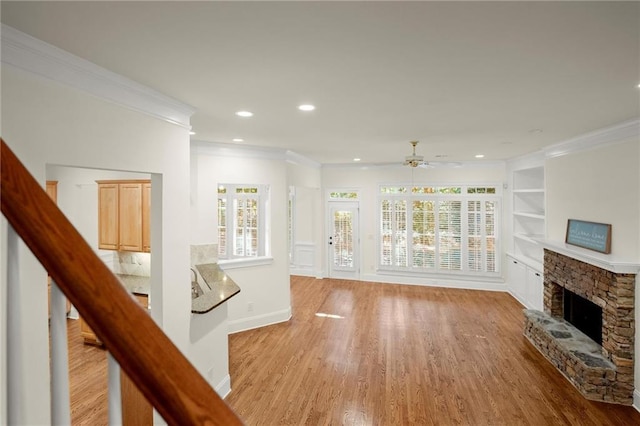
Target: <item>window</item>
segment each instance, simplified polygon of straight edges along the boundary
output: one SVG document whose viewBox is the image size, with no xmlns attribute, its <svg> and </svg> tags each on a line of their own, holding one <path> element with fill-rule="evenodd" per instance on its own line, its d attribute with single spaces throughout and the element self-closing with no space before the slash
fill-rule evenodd
<svg viewBox="0 0 640 426">
<path fill-rule="evenodd" d="M 330 191 L 328 195 L 330 200 L 354 200 L 358 199 L 358 192 L 356 191 Z"/>
<path fill-rule="evenodd" d="M 247 185 L 221 184 L 218 188 L 218 254 L 220 259 L 231 259 L 264 256 L 266 249 L 265 217 L 266 213 L 265 203 L 268 198 L 268 187 L 261 185 Z"/>
<path fill-rule="evenodd" d="M 379 267 L 384 270 L 408 270 L 416 272 L 432 272 L 498 275 L 497 253 L 499 253 L 497 230 L 499 226 L 498 219 L 498 204 L 501 198 L 498 186 L 469 187 L 463 186 L 443 186 L 439 187 L 421 186 L 408 187 L 404 186 L 381 186 L 379 200 L 380 228 Z"/>
</svg>

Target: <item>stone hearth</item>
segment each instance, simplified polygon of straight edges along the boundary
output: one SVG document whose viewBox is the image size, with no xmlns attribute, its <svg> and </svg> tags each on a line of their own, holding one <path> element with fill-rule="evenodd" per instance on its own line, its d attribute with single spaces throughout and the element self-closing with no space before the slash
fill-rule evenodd
<svg viewBox="0 0 640 426">
<path fill-rule="evenodd" d="M 588 399 L 629 405 L 633 404 L 634 376 L 634 339 L 635 331 L 634 312 L 635 274 L 615 273 L 550 250 L 544 249 L 544 312 L 525 310 L 525 336 Z M 563 287 L 594 303 L 602 308 L 602 347 L 596 343 L 563 319 Z"/>
</svg>

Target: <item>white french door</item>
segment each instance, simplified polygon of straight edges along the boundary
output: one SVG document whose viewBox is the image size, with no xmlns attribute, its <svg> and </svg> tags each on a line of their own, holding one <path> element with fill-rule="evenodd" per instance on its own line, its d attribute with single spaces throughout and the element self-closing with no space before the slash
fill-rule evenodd
<svg viewBox="0 0 640 426">
<path fill-rule="evenodd" d="M 358 222 L 359 216 L 358 202 L 329 202 L 329 223 L 327 228 L 329 231 L 327 240 L 329 268 L 329 278 L 357 279 L 359 274 L 359 226 Z"/>
</svg>

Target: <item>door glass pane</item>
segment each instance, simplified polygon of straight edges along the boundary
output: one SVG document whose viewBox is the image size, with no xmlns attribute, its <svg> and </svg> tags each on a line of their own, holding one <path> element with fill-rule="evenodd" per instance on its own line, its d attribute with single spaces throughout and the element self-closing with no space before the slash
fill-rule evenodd
<svg viewBox="0 0 640 426">
<path fill-rule="evenodd" d="M 353 230 L 352 228 L 353 216 L 351 211 L 335 211 L 333 217 L 334 227 L 333 250 L 333 260 L 334 266 L 341 267 L 354 267 L 353 252 Z"/>
</svg>

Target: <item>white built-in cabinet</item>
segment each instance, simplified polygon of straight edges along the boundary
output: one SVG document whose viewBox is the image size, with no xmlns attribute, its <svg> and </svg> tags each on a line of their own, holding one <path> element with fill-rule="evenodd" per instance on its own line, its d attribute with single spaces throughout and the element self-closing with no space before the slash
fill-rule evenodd
<svg viewBox="0 0 640 426">
<path fill-rule="evenodd" d="M 507 271 L 510 290 L 513 295 L 525 306 L 530 309 L 543 310 L 543 277 L 542 272 L 533 266 L 527 264 L 512 255 L 507 255 Z"/>
<path fill-rule="evenodd" d="M 513 251 L 507 255 L 507 278 L 510 290 L 515 297 L 528 308 L 543 310 L 543 250 L 536 240 L 545 238 L 545 196 L 544 165 L 532 167 L 524 168 L 514 170 L 512 176 L 512 223 Z"/>
</svg>

